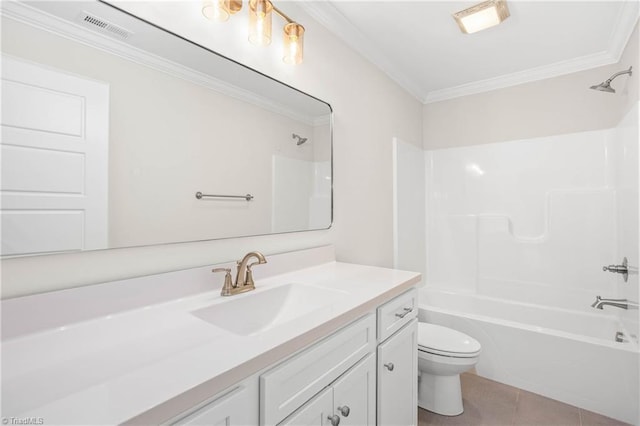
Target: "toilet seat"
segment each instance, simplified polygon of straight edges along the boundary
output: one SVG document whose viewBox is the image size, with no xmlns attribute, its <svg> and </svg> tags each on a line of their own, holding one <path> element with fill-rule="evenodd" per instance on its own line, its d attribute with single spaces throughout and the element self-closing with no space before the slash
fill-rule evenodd
<svg viewBox="0 0 640 426">
<path fill-rule="evenodd" d="M 460 358 L 472 358 L 478 356 L 482 347 L 478 341 L 467 335 L 458 331 L 437 325 L 420 322 L 418 325 L 418 351 L 436 355 Z"/>
</svg>

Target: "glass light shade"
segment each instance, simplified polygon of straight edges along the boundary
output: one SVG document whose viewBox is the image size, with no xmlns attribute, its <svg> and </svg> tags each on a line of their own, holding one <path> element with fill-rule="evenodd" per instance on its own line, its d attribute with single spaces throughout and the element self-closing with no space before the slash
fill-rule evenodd
<svg viewBox="0 0 640 426">
<path fill-rule="evenodd" d="M 255 45 L 265 46 L 271 44 L 271 27 L 273 6 L 269 0 L 250 0 L 249 6 L 249 41 Z"/>
<path fill-rule="evenodd" d="M 224 6 L 224 0 L 203 0 L 202 5 L 202 13 L 207 19 L 221 22 L 229 19 L 229 13 Z"/>
<path fill-rule="evenodd" d="M 304 34 L 305 30 L 302 25 L 295 23 L 287 23 L 284 28 L 284 52 L 283 61 L 287 64 L 298 64 L 302 62 L 303 58 L 303 54 Z"/>
<path fill-rule="evenodd" d="M 225 7 L 228 12 L 233 15 L 234 14 L 238 12 L 242 9 L 242 0 L 224 0 Z"/>
<path fill-rule="evenodd" d="M 504 0 L 489 0 L 454 14 L 453 15 L 461 30 L 464 33 L 470 34 L 499 24 L 510 16 L 507 4 Z"/>
<path fill-rule="evenodd" d="M 202 5 L 202 14 L 208 19 L 218 21 L 224 21 L 228 20 L 229 16 L 236 13 L 242 9 L 242 0 L 203 0 Z"/>
</svg>

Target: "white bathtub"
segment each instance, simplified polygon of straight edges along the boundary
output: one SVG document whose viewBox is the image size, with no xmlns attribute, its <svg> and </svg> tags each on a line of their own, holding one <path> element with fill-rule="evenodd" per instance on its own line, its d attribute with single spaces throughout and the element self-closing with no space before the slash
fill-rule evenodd
<svg viewBox="0 0 640 426">
<path fill-rule="evenodd" d="M 558 400 L 629 423 L 638 424 L 639 385 L 638 381 L 639 351 L 636 342 L 622 343 L 615 342 L 616 331 L 625 331 L 615 317 L 603 312 L 586 313 L 515 302 L 480 296 L 455 293 L 426 288 L 422 288 L 419 320 L 446 326 L 466 333 L 481 342 L 482 350 L 476 370 L 479 375 Z"/>
</svg>

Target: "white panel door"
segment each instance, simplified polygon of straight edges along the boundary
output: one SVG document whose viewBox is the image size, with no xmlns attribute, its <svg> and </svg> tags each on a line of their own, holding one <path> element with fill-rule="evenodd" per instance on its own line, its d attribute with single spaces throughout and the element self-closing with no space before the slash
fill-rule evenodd
<svg viewBox="0 0 640 426">
<path fill-rule="evenodd" d="M 337 380 L 333 385 L 334 395 L 334 409 L 333 414 L 340 417 L 340 426 L 373 426 L 377 423 L 375 419 L 376 413 L 376 359 L 374 354 L 370 354 Z"/>
<path fill-rule="evenodd" d="M 391 425 L 404 426 L 417 425 L 417 380 L 418 376 L 417 365 L 417 319 L 414 319 L 402 329 L 378 346 L 378 357 L 377 380 L 378 386 L 377 409 L 377 424 L 383 426 Z"/>
<path fill-rule="evenodd" d="M 305 404 L 285 420 L 278 425 L 280 426 L 329 426 L 336 422 L 331 423 L 333 403 L 333 388 L 327 388 L 311 400 Z"/>
<path fill-rule="evenodd" d="M 1 180 L 2 255 L 15 255 L 106 248 L 108 243 L 108 162 L 109 88 L 107 84 L 83 78 L 34 63 L 2 55 Z"/>
</svg>

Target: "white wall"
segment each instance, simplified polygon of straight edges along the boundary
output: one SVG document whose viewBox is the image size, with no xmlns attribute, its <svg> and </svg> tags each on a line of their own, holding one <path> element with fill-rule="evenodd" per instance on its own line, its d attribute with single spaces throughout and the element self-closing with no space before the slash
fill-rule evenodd
<svg viewBox="0 0 640 426">
<path fill-rule="evenodd" d="M 303 12 L 287 10 L 305 25 L 305 61 L 300 66 L 291 67 L 281 63 L 280 52 L 268 49 L 258 50 L 243 39 L 241 44 L 233 45 L 238 34 L 228 33 L 227 38 L 207 39 L 209 47 L 331 104 L 334 111 L 334 227 L 327 231 L 321 231 L 136 248 L 27 258 L 6 259 L 2 261 L 2 298 L 69 287 L 238 259 L 248 251 L 255 250 L 272 253 L 331 243 L 335 244 L 338 259 L 343 261 L 391 267 L 393 258 L 392 231 L 392 139 L 396 136 L 408 141 L 420 141 L 422 132 L 421 104 L 399 87 L 380 71 L 349 48 Z M 183 25 L 184 35 L 189 32 L 189 23 L 167 22 L 165 26 Z M 183 3 L 184 7 L 191 7 L 195 3 Z"/>
</svg>

